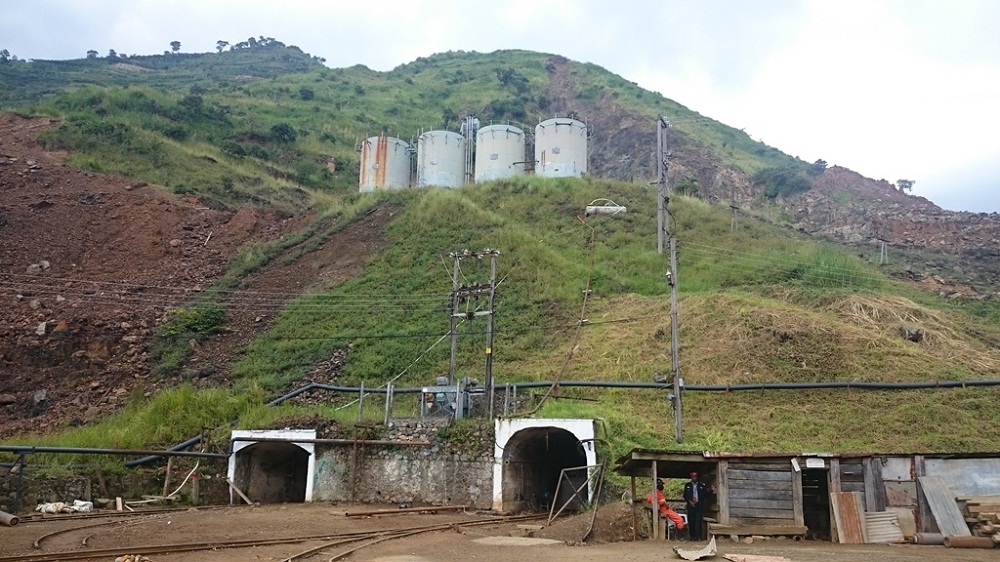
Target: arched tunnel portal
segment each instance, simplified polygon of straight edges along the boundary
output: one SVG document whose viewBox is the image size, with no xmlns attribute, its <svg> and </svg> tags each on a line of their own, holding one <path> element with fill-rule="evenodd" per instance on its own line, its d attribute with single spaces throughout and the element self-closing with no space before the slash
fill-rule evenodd
<svg viewBox="0 0 1000 562">
<path fill-rule="evenodd" d="M 537 426 L 519 430 L 510 437 L 503 449 L 502 492 L 502 502 L 504 510 L 510 512 L 533 511 L 548 511 L 553 501 L 559 509 L 587 479 L 588 455 L 579 438 L 566 429 L 549 426 Z M 555 497 L 563 469 L 581 469 L 568 471 L 559 488 L 559 498 Z M 589 490 L 584 489 L 581 493 L 586 497 Z M 573 508 L 575 502 L 571 502 L 568 508 Z"/>
</svg>

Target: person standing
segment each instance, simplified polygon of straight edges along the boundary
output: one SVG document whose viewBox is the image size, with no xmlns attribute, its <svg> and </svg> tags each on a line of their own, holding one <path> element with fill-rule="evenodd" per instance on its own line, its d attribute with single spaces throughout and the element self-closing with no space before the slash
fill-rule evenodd
<svg viewBox="0 0 1000 562">
<path fill-rule="evenodd" d="M 689 481 L 685 483 L 683 495 L 686 505 L 690 537 L 692 541 L 698 541 L 705 540 L 705 531 L 703 523 L 704 507 L 708 502 L 711 496 L 714 492 L 714 484 L 711 488 L 699 480 L 699 474 L 696 472 L 691 472 Z"/>
<path fill-rule="evenodd" d="M 648 495 L 646 499 L 647 503 L 651 506 L 658 505 L 659 512 L 660 516 L 672 521 L 678 531 L 682 531 L 685 527 L 684 519 L 675 511 L 672 508 L 666 500 L 663 492 L 664 488 L 664 484 L 661 480 L 657 480 L 656 489 L 656 499 L 654 502 L 653 494 Z"/>
</svg>

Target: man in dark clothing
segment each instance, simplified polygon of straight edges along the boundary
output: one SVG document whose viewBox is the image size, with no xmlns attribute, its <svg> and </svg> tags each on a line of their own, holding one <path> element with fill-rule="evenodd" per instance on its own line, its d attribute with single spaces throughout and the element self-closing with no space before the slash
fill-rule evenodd
<svg viewBox="0 0 1000 562">
<path fill-rule="evenodd" d="M 698 541 L 705 540 L 705 530 L 703 524 L 703 518 L 704 506 L 710 501 L 710 496 L 714 494 L 714 485 L 710 487 L 699 481 L 699 474 L 696 472 L 691 472 L 689 481 L 685 483 L 683 495 L 686 503 L 687 519 L 691 541 Z"/>
</svg>

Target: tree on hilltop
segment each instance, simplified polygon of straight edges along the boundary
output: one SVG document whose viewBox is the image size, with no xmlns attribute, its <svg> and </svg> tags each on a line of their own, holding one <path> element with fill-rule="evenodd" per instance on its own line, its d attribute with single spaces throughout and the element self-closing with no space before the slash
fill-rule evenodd
<svg viewBox="0 0 1000 562">
<path fill-rule="evenodd" d="M 898 189 L 903 192 L 911 192 L 915 183 L 915 180 L 900 179 L 896 181 Z"/>
<path fill-rule="evenodd" d="M 229 45 L 229 41 L 220 40 L 218 42 L 217 40 L 216 48 L 219 53 L 223 52 L 224 49 Z"/>
<path fill-rule="evenodd" d="M 817 159 L 809 168 L 807 173 L 812 176 L 817 176 L 821 175 L 825 170 L 827 166 L 827 162 L 821 159 Z"/>
<path fill-rule="evenodd" d="M 171 45 L 172 52 L 177 53 L 180 49 L 181 45 L 180 41 L 175 40 L 170 42 L 170 47 Z"/>
</svg>

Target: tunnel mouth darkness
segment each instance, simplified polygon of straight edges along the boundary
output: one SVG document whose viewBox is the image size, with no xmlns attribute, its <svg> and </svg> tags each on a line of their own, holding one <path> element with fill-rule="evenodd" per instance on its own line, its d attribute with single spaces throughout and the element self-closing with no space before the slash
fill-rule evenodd
<svg viewBox="0 0 1000 562">
<path fill-rule="evenodd" d="M 274 443 L 268 442 L 254 444 L 243 448 L 236 453 L 235 483 L 252 501 L 264 504 L 287 503 L 300 503 L 305 501 L 308 470 L 309 452 L 294 443 Z"/>
<path fill-rule="evenodd" d="M 503 450 L 503 476 L 502 497 L 505 510 L 513 513 L 524 512 L 548 512 L 554 501 L 558 509 L 573 496 L 573 489 L 583 486 L 587 479 L 587 458 L 583 446 L 574 434 L 564 429 L 553 427 L 534 427 L 521 430 L 512 435 Z M 567 477 L 559 487 L 559 498 L 554 497 L 563 469 L 580 468 L 566 472 Z M 580 507 L 579 500 L 575 500 L 566 507 L 571 510 Z M 586 497 L 587 489 L 580 492 Z"/>
</svg>

